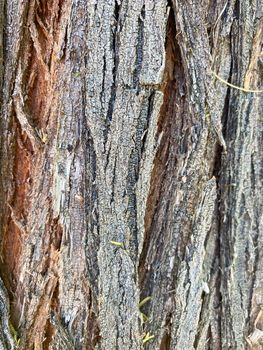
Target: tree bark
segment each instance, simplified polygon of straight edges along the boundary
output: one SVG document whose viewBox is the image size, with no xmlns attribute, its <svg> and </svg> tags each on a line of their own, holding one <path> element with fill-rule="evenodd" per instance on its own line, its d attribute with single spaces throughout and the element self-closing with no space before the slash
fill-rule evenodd
<svg viewBox="0 0 263 350">
<path fill-rule="evenodd" d="M 149 349 L 202 350 L 263 349 L 263 270 L 262 266 L 263 222 L 263 145 L 262 126 L 263 4 L 262 0 L 169 1 L 163 0 L 37 0 L 0 0 L 1 160 L 0 217 L 1 221 L 0 302 L 0 349 L 57 349 L 122 350 Z"/>
</svg>

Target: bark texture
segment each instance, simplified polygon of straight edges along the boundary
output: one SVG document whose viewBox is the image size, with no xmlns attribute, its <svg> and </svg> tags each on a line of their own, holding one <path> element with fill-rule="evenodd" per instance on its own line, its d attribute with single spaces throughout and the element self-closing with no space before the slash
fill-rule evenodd
<svg viewBox="0 0 263 350">
<path fill-rule="evenodd" d="M 1 159 L 0 217 L 1 221 L 0 302 L 0 350 L 22 349 L 153 350 L 235 350 L 263 348 L 263 270 L 262 266 L 263 226 L 263 129 L 263 93 L 247 91 L 263 89 L 263 0 L 171 0 L 0 0 Z"/>
</svg>

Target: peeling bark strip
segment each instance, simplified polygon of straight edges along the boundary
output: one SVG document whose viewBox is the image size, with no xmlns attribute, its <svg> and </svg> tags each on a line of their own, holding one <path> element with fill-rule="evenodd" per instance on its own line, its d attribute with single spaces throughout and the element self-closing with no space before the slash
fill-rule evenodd
<svg viewBox="0 0 263 350">
<path fill-rule="evenodd" d="M 34 349 L 133 350 L 142 349 L 179 350 L 260 349 L 262 345 L 262 279 L 263 177 L 262 96 L 233 89 L 222 81 L 251 90 L 262 90 L 263 3 L 255 0 L 204 1 L 128 0 L 38 0 L 22 1 L 0 0 L 0 35 L 1 131 L 0 245 L 0 349 Z M 224 79 L 219 81 L 212 72 Z"/>
</svg>

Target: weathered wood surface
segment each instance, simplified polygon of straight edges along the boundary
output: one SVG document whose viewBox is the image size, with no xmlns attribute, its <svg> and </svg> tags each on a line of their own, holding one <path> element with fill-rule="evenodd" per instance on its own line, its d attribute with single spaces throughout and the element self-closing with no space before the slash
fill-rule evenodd
<svg viewBox="0 0 263 350">
<path fill-rule="evenodd" d="M 262 94 L 244 92 L 230 87 L 215 77 L 214 72 L 230 83 L 250 89 L 262 89 L 263 3 L 259 0 L 200 1 L 130 0 L 80 0 L 18 1 L 5 0 L 5 16 L 0 16 L 0 61 L 3 43 L 3 76 L 1 117 L 1 261 L 0 266 L 1 276 L 9 293 L 10 309 L 4 285 L 0 284 L 0 349 L 14 349 L 17 342 L 10 328 L 11 322 L 18 331 L 20 349 L 95 349 L 100 350 L 181 349 L 260 349 L 262 340 L 263 303 L 262 266 L 262 181 L 263 177 Z M 150 295 L 152 299 L 139 308 L 139 301 Z M 143 324 L 141 311 L 149 317 Z M 146 343 L 147 336 L 155 336 Z M 1 12 L 4 3 L 0 0 Z"/>
</svg>

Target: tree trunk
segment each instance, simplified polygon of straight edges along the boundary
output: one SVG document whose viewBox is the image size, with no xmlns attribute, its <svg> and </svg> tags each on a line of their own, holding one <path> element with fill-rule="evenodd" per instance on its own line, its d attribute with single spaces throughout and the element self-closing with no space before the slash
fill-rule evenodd
<svg viewBox="0 0 263 350">
<path fill-rule="evenodd" d="M 263 164 L 263 101 L 261 91 L 263 84 L 263 0 L 168 1 L 164 0 L 0 0 L 0 80 L 2 84 L 1 105 L 1 208 L 0 349 L 81 349 L 98 350 L 173 349 L 178 350 L 263 349 L 263 232 L 263 198 L 262 194 Z"/>
</svg>

